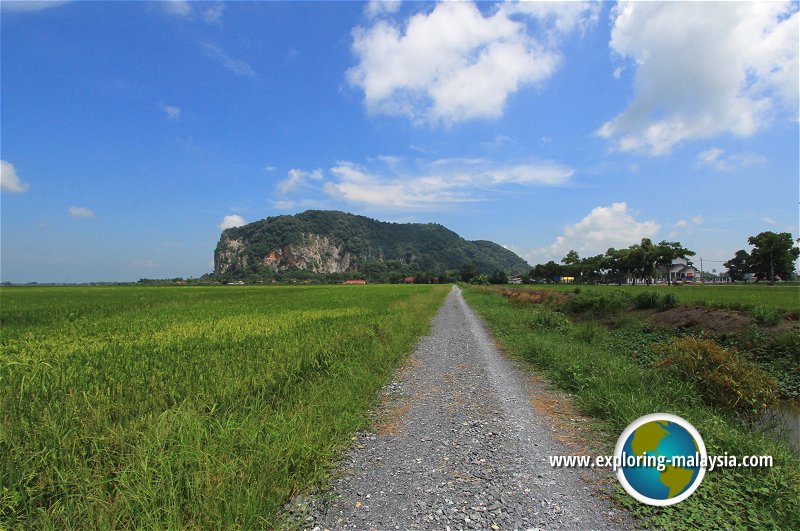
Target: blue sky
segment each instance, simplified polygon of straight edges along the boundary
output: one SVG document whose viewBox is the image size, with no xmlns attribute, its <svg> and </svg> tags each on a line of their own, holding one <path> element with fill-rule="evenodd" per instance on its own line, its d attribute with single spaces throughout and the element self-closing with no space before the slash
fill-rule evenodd
<svg viewBox="0 0 800 531">
<path fill-rule="evenodd" d="M 583 257 L 637 242 L 641 238 L 678 240 L 704 257 L 706 269 L 718 268 L 753 235 L 768 229 L 798 235 L 798 26 L 798 3 L 518 3 L 66 2 L 2 2 L 1 10 L 0 125 L 2 164 L 2 281 L 77 282 L 202 275 L 212 269 L 213 250 L 223 227 L 313 208 L 342 210 L 390 221 L 439 222 L 469 239 L 489 239 L 512 248 L 532 264 L 562 257 L 573 248 Z"/>
</svg>

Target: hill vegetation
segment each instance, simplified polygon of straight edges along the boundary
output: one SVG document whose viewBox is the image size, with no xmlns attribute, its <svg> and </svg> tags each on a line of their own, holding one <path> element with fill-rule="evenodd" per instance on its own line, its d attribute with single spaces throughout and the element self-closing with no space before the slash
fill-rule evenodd
<svg viewBox="0 0 800 531">
<path fill-rule="evenodd" d="M 383 222 L 343 212 L 310 210 L 296 215 L 271 217 L 239 227 L 225 229 L 215 251 L 215 275 L 223 279 L 305 279 L 321 277 L 336 280 L 361 277 L 372 282 L 396 282 L 410 276 L 428 279 L 448 279 L 457 277 L 459 268 L 472 263 L 479 272 L 488 273 L 499 271 L 514 273 L 527 272 L 531 267 L 516 254 L 490 241 L 468 241 L 440 224 L 400 223 Z"/>
</svg>

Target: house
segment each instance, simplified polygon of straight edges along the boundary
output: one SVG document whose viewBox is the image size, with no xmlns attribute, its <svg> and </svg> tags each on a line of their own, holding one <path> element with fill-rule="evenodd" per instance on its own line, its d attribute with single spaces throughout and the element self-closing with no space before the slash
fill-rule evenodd
<svg viewBox="0 0 800 531">
<path fill-rule="evenodd" d="M 366 281 L 362 279 L 358 279 L 354 280 L 346 280 L 342 283 L 347 285 L 362 284 L 366 284 Z"/>
<path fill-rule="evenodd" d="M 415 278 L 413 277 L 406 277 L 405 279 L 404 277 L 403 283 L 408 284 L 413 284 L 415 280 Z"/>
<path fill-rule="evenodd" d="M 665 282 L 691 282 L 699 278 L 699 271 L 686 257 L 680 257 L 672 260 L 672 263 L 668 269 L 662 268 L 661 272 L 662 278 Z"/>
<path fill-rule="evenodd" d="M 508 281 L 509 284 L 522 284 L 523 282 L 523 278 L 521 275 L 517 275 L 509 278 Z"/>
</svg>

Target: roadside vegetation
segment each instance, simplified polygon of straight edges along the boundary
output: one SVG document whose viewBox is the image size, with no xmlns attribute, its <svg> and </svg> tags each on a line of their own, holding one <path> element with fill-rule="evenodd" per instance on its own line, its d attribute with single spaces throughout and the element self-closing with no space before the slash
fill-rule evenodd
<svg viewBox="0 0 800 531">
<path fill-rule="evenodd" d="M 323 479 L 330 456 L 366 423 L 365 412 L 380 388 L 428 325 L 450 288 L 435 286 L 312 287 L 56 288 L 2 288 L 0 383 L 0 528 L 269 528 L 289 496 Z"/>
<path fill-rule="evenodd" d="M 644 293 L 673 294 L 678 304 L 703 306 L 711 308 L 723 308 L 751 312 L 757 311 L 758 308 L 772 308 L 783 311 L 783 316 L 800 315 L 800 284 L 787 282 L 770 286 L 766 284 L 704 285 L 679 285 L 669 286 L 661 284 L 648 286 L 616 285 L 593 285 L 549 284 L 527 285 L 521 288 L 537 291 L 544 290 L 559 293 L 574 293 L 576 289 L 585 296 L 628 297 L 632 300 Z"/>
<path fill-rule="evenodd" d="M 707 473 L 701 486 L 690 498 L 672 507 L 656 508 L 638 503 L 618 488 L 617 500 L 641 518 L 646 527 L 675 528 L 755 528 L 800 529 L 800 458 L 789 445 L 760 422 L 765 411 L 780 399 L 797 399 L 800 334 L 797 330 L 769 331 L 754 324 L 735 334 L 709 335 L 699 328 L 680 329 L 655 324 L 660 313 L 683 302 L 683 295 L 696 287 L 673 288 L 669 291 L 646 288 L 618 289 L 607 287 L 590 288 L 561 286 L 557 289 L 527 290 L 502 290 L 472 287 L 464 291 L 469 303 L 484 318 L 504 349 L 533 363 L 559 386 L 573 394 L 580 408 L 603 423 L 609 436 L 606 445 L 612 450 L 617 437 L 632 420 L 653 412 L 675 413 L 691 422 L 702 435 L 710 455 L 773 455 L 775 467 L 760 469 L 718 469 Z M 744 290 L 760 302 L 752 307 L 772 307 L 772 299 Z M 656 312 L 651 320 L 643 319 L 637 312 Z M 724 292 L 738 289 L 707 288 Z"/>
</svg>

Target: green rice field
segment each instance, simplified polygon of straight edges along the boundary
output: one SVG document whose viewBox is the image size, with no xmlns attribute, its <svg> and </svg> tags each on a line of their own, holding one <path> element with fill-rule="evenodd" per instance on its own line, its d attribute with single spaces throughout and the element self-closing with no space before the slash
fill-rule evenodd
<svg viewBox="0 0 800 531">
<path fill-rule="evenodd" d="M 1 288 L 0 293 L 0 528 L 262 528 L 276 525 L 276 515 L 290 496 L 323 480 L 330 457 L 366 422 L 365 413 L 380 387 L 423 333 L 450 288 L 446 286 L 219 287 L 95 287 Z"/>
<path fill-rule="evenodd" d="M 600 293 L 606 293 L 620 291 L 635 295 L 645 290 L 651 290 L 674 294 L 680 304 L 697 305 L 738 309 L 752 309 L 757 307 L 780 308 L 792 312 L 800 312 L 800 285 L 796 283 L 779 283 L 773 286 L 765 283 L 758 284 L 708 285 L 696 285 L 692 284 L 671 286 L 662 284 L 652 285 L 585 285 L 563 284 L 542 284 L 519 286 L 529 289 L 544 289 L 560 291 L 574 291 L 577 286 L 583 291 L 594 291 Z"/>
</svg>

